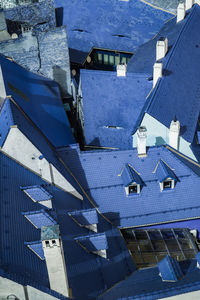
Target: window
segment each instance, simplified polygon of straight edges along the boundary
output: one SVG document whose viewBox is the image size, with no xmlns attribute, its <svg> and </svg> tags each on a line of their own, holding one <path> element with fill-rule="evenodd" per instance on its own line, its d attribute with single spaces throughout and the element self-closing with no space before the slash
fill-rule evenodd
<svg viewBox="0 0 200 300">
<path fill-rule="evenodd" d="M 108 55 L 106 54 L 104 54 L 104 64 L 108 64 Z"/>
<path fill-rule="evenodd" d="M 137 185 L 135 184 L 136 185 L 132 185 L 128 187 L 129 194 L 137 193 Z"/>
<path fill-rule="evenodd" d="M 175 185 L 175 181 L 172 179 L 169 178 L 160 183 L 160 187 L 161 191 L 166 190 L 174 189 Z"/>
<path fill-rule="evenodd" d="M 194 258 L 198 251 L 197 247 L 188 229 L 148 229 L 144 230 L 138 229 L 130 229 L 122 229 L 121 231 L 124 238 L 126 242 L 128 248 L 131 253 L 133 259 L 138 268 L 150 267 L 155 265 L 167 255 L 169 255 L 180 261 L 188 259 Z"/>
<path fill-rule="evenodd" d="M 164 181 L 163 184 L 163 189 L 165 189 L 170 188 L 171 190 L 172 186 L 172 181 Z"/>
</svg>

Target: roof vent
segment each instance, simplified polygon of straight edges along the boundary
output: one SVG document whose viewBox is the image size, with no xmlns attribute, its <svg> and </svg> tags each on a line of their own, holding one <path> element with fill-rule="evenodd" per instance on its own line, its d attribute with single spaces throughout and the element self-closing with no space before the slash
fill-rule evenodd
<svg viewBox="0 0 200 300">
<path fill-rule="evenodd" d="M 137 131 L 137 146 L 138 156 L 141 157 L 145 157 L 147 155 L 146 152 L 146 145 L 147 131 L 146 127 L 142 126 L 141 125 Z"/>
<path fill-rule="evenodd" d="M 166 38 L 161 38 L 157 41 L 156 48 L 156 61 L 160 60 L 160 59 L 164 58 L 168 50 L 168 39 Z"/>
<path fill-rule="evenodd" d="M 169 134 L 169 145 L 175 149 L 178 150 L 178 146 L 180 130 L 180 123 L 175 117 L 174 121 L 173 119 L 170 125 Z"/>
<path fill-rule="evenodd" d="M 153 67 L 153 88 L 154 88 L 158 80 L 158 79 L 162 77 L 162 67 L 163 67 L 162 63 L 155 63 Z"/>
<path fill-rule="evenodd" d="M 185 4 L 186 3 L 182 2 L 178 4 L 177 11 L 177 23 L 181 21 L 185 18 L 186 8 L 185 9 Z"/>
<path fill-rule="evenodd" d="M 193 5 L 194 4 L 194 0 L 185 0 L 185 10 L 186 10 L 190 9 Z"/>
<path fill-rule="evenodd" d="M 123 77 L 126 76 L 127 69 L 127 65 L 125 64 L 121 64 L 117 65 L 117 76 L 121 77 L 120 76 L 122 77 L 123 75 Z"/>
</svg>

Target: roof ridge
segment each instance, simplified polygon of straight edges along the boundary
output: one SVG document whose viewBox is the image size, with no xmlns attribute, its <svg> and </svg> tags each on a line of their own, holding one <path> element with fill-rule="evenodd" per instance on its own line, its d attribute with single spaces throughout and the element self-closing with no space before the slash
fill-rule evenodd
<svg viewBox="0 0 200 300">
<path fill-rule="evenodd" d="M 200 177 L 198 174 L 197 174 L 188 166 L 174 155 L 173 152 L 179 156 L 183 158 L 196 166 L 200 168 L 200 164 L 185 155 L 177 150 L 176 150 L 168 145 L 163 145 L 164 148 L 168 150 L 169 150 L 170 155 L 172 155 L 175 159 L 177 161 L 182 164 L 186 168 L 196 176 Z"/>
</svg>

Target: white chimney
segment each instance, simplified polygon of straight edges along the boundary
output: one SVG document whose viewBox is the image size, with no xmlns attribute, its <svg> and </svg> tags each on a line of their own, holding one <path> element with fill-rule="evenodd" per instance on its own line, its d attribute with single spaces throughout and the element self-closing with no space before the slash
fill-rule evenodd
<svg viewBox="0 0 200 300">
<path fill-rule="evenodd" d="M 4 81 L 2 70 L 1 65 L 0 68 L 0 99 L 1 97 L 0 102 L 1 105 L 1 98 L 3 101 L 6 97 L 6 93 Z"/>
<path fill-rule="evenodd" d="M 194 4 L 196 4 L 200 5 L 200 0 L 194 0 Z"/>
<path fill-rule="evenodd" d="M 117 66 L 117 76 L 126 76 L 127 69 L 127 65 L 125 64 L 120 64 L 118 65 Z"/>
<path fill-rule="evenodd" d="M 162 63 L 155 63 L 153 69 L 153 87 L 155 87 L 156 83 L 157 83 L 158 79 L 162 77 L 162 65 L 163 67 Z"/>
<path fill-rule="evenodd" d="M 172 121 L 170 125 L 169 134 L 169 145 L 177 150 L 178 150 L 178 144 L 180 132 L 180 122 L 176 119 Z"/>
<path fill-rule="evenodd" d="M 190 9 L 193 5 L 194 4 L 194 0 L 185 0 L 185 10 L 186 10 Z"/>
<path fill-rule="evenodd" d="M 56 225 L 52 226 L 43 226 L 41 229 L 41 237 L 44 254 L 47 268 L 50 285 L 50 288 L 55 291 L 67 297 L 71 296 L 70 295 L 70 292 L 68 282 L 66 269 L 63 251 L 62 246 L 62 241 L 60 237 L 59 225 Z"/>
<path fill-rule="evenodd" d="M 137 146 L 138 156 L 141 157 L 145 157 L 147 155 L 146 150 L 146 145 L 147 131 L 146 127 L 142 126 L 138 128 L 137 133 Z"/>
<path fill-rule="evenodd" d="M 168 39 L 166 38 L 161 38 L 157 41 L 156 48 L 156 61 L 160 60 L 160 59 L 164 58 L 168 50 Z"/>
<path fill-rule="evenodd" d="M 177 11 L 177 23 L 183 20 L 185 16 L 186 11 L 185 8 L 185 3 L 182 3 L 182 2 L 178 4 Z"/>
</svg>

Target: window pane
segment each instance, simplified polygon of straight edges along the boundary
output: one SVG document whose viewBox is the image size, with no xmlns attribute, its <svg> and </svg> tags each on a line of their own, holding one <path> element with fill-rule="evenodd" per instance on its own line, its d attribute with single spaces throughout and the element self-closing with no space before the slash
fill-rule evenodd
<svg viewBox="0 0 200 300">
<path fill-rule="evenodd" d="M 167 247 L 170 252 L 180 251 L 180 249 L 178 245 L 176 240 L 167 240 L 165 241 L 167 246 Z"/>
<path fill-rule="evenodd" d="M 109 61 L 111 65 L 114 65 L 114 56 L 110 55 L 109 57 Z"/>
<path fill-rule="evenodd" d="M 136 239 L 141 240 L 149 239 L 148 238 L 146 232 L 142 230 L 140 232 L 139 230 L 135 230 Z"/>
<path fill-rule="evenodd" d="M 115 56 L 115 65 L 118 65 L 120 63 L 120 59 L 119 56 Z"/>
<path fill-rule="evenodd" d="M 165 240 L 170 239 L 174 239 L 174 235 L 172 231 L 170 230 L 161 230 L 162 235 Z"/>
<path fill-rule="evenodd" d="M 106 54 L 104 54 L 104 64 L 108 64 L 108 55 Z"/>
<path fill-rule="evenodd" d="M 153 246 L 155 251 L 160 251 L 158 252 L 162 251 L 165 251 L 166 249 L 166 247 L 164 241 L 160 240 L 153 240 L 152 243 Z"/>
<path fill-rule="evenodd" d="M 126 57 L 121 57 L 121 62 L 122 64 L 126 64 Z"/>
<path fill-rule="evenodd" d="M 139 241 L 140 250 L 143 251 L 153 251 L 153 249 L 151 245 L 150 241 L 146 240 L 142 241 Z"/>
<path fill-rule="evenodd" d="M 102 63 L 102 54 L 100 53 L 98 53 L 98 63 Z"/>
</svg>

